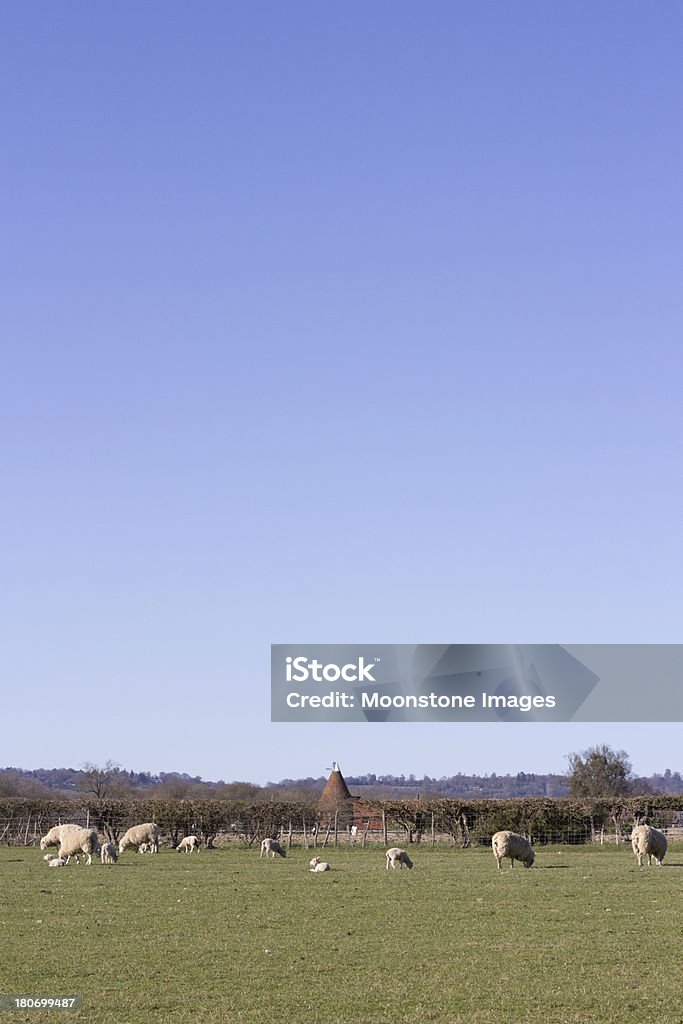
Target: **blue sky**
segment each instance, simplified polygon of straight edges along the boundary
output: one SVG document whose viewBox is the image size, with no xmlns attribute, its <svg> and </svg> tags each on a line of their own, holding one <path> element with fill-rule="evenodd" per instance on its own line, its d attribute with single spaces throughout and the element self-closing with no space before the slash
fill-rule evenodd
<svg viewBox="0 0 683 1024">
<path fill-rule="evenodd" d="M 3 490 L 0 676 L 4 693 L 3 764 L 38 767 L 115 759 L 126 767 L 260 781 L 320 773 L 335 757 L 348 773 L 563 770 L 565 753 L 602 740 L 628 749 L 639 772 L 681 767 L 679 726 L 288 726 L 269 723 L 270 642 L 676 642 L 680 640 L 681 378 L 683 192 L 681 8 L 672 4 L 312 3 L 292 3 L 6 4 L 0 46 L 0 92 L 6 143 L 1 168 L 3 304 L 0 421 Z"/>
</svg>

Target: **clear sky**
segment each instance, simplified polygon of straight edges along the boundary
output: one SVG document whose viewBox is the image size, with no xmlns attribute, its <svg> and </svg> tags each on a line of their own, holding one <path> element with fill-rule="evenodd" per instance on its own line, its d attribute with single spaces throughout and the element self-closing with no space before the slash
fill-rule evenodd
<svg viewBox="0 0 683 1024">
<path fill-rule="evenodd" d="M 345 772 L 563 771 L 565 753 L 602 740 L 629 750 L 638 772 L 683 768 L 680 725 L 273 726 L 268 719 L 270 642 L 679 642 L 681 637 L 681 370 L 683 250 L 682 7 L 674 3 L 494 2 L 165 2 L 73 3 L 3 3 L 0 42 L 2 277 L 0 409 L 2 555 L 0 596 L 1 766 L 71 766 L 111 758 L 129 768 L 254 781 L 320 774 L 336 758 Z"/>
</svg>

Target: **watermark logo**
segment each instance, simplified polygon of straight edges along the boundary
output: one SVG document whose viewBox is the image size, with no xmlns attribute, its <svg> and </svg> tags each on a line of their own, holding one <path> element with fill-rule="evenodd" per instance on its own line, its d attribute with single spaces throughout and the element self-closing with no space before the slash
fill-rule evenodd
<svg viewBox="0 0 683 1024">
<path fill-rule="evenodd" d="M 324 663 L 303 656 L 293 657 L 289 656 L 285 659 L 286 665 L 285 674 L 287 683 L 293 682 L 302 683 L 310 679 L 316 682 L 336 682 L 340 680 L 347 682 L 374 683 L 376 679 L 372 673 L 379 658 L 374 659 L 374 663 L 366 664 L 365 658 L 361 656 L 356 662 L 351 662 L 341 665 L 334 663 Z"/>
</svg>

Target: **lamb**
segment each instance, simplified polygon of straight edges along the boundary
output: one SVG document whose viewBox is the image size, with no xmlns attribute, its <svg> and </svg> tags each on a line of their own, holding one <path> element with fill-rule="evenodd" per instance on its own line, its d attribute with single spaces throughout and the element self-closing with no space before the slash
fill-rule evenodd
<svg viewBox="0 0 683 1024">
<path fill-rule="evenodd" d="M 139 849 L 141 844 L 145 843 L 149 845 L 149 852 L 154 853 L 158 853 L 159 839 L 159 827 L 154 823 L 144 823 L 139 825 L 129 828 L 119 843 L 119 853 L 123 853 L 128 846 L 134 846 Z"/>
<path fill-rule="evenodd" d="M 43 859 L 47 862 L 48 866 L 53 867 L 65 866 L 67 862 L 66 858 L 55 857 L 52 853 L 48 853 L 44 855 Z"/>
<path fill-rule="evenodd" d="M 102 864 L 114 865 L 117 861 L 117 853 L 115 844 L 112 842 L 107 842 L 101 846 L 101 860 Z"/>
<path fill-rule="evenodd" d="M 150 844 L 144 842 L 139 845 L 138 850 L 138 854 L 143 854 L 151 852 Z"/>
<path fill-rule="evenodd" d="M 391 864 L 392 869 L 396 869 L 397 863 L 400 869 L 402 869 L 404 865 L 409 869 L 413 869 L 413 864 L 406 851 L 400 848 L 390 848 L 386 854 L 386 869 L 388 869 Z"/>
<path fill-rule="evenodd" d="M 92 863 L 92 853 L 98 854 L 100 846 L 96 830 L 84 828 L 75 824 L 66 824 L 53 827 L 41 840 L 40 845 L 41 851 L 48 846 L 59 845 L 58 857 L 66 859 L 67 864 L 72 856 L 79 864 L 79 853 L 86 854 L 88 866 Z"/>
<path fill-rule="evenodd" d="M 497 861 L 497 868 L 501 870 L 501 861 L 505 858 L 510 858 L 510 867 L 513 868 L 515 859 L 521 861 L 526 868 L 530 868 L 535 861 L 535 853 L 529 841 L 523 836 L 508 830 L 496 832 L 492 839 L 492 848 Z"/>
<path fill-rule="evenodd" d="M 198 837 L 194 835 L 190 835 L 185 837 L 179 844 L 177 848 L 176 847 L 177 852 L 199 852 L 199 842 Z"/>
<path fill-rule="evenodd" d="M 649 867 L 651 866 L 653 857 L 660 868 L 667 849 L 667 839 L 663 832 L 648 825 L 636 825 L 632 832 L 631 839 L 633 852 L 637 859 L 639 868 L 643 866 L 643 858 L 647 855 Z"/>
<path fill-rule="evenodd" d="M 314 857 L 309 863 L 311 872 L 323 872 L 331 870 L 331 865 L 328 863 L 323 861 L 318 857 Z"/>
<path fill-rule="evenodd" d="M 267 838 L 262 841 L 261 846 L 260 858 L 269 853 L 273 860 L 277 854 L 285 858 L 286 854 L 283 848 L 277 840 L 271 838 Z"/>
</svg>

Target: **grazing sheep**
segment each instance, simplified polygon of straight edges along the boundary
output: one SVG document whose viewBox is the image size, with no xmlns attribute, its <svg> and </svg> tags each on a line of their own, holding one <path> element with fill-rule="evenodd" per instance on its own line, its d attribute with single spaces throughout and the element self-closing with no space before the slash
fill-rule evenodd
<svg viewBox="0 0 683 1024">
<path fill-rule="evenodd" d="M 284 849 L 277 840 L 271 838 L 267 838 L 262 841 L 261 846 L 260 858 L 269 853 L 273 860 L 277 854 L 285 858 L 286 854 Z"/>
<path fill-rule="evenodd" d="M 115 844 L 112 842 L 107 842 L 102 845 L 101 852 L 101 863 L 111 865 L 116 863 L 118 858 Z"/>
<path fill-rule="evenodd" d="M 148 844 L 149 852 L 154 853 L 158 853 L 159 837 L 159 827 L 154 823 L 144 823 L 139 825 L 131 827 L 122 838 L 119 844 L 119 853 L 123 853 L 128 846 L 135 846 L 140 850 L 141 844 Z"/>
<path fill-rule="evenodd" d="M 323 872 L 331 870 L 331 865 L 327 862 L 321 861 L 320 857 L 314 857 L 309 863 L 311 872 Z"/>
<path fill-rule="evenodd" d="M 79 856 L 82 852 L 86 857 L 87 866 L 92 864 L 92 855 L 100 852 L 100 844 L 97 832 L 93 829 L 88 829 L 77 826 L 62 826 L 61 839 L 58 853 L 59 857 L 65 857 L 68 863 L 73 856 L 79 864 Z"/>
<path fill-rule="evenodd" d="M 667 849 L 667 839 L 663 832 L 648 825 L 636 825 L 632 832 L 631 839 L 633 852 L 637 859 L 639 868 L 643 866 L 643 858 L 647 855 L 649 867 L 651 866 L 653 857 L 660 868 Z"/>
<path fill-rule="evenodd" d="M 390 848 L 386 854 L 386 869 L 388 869 L 391 864 L 392 869 L 396 869 L 397 863 L 400 869 L 405 865 L 408 869 L 413 869 L 413 864 L 406 851 L 400 848 Z"/>
<path fill-rule="evenodd" d="M 198 852 L 199 848 L 199 841 L 196 835 L 185 836 L 176 849 L 177 852 Z"/>
<path fill-rule="evenodd" d="M 50 846 L 59 846 L 61 842 L 61 837 L 62 829 L 66 828 L 68 829 L 81 827 L 74 824 L 65 824 L 52 827 L 47 834 L 40 839 L 40 849 L 43 850 Z"/>
<path fill-rule="evenodd" d="M 66 866 L 68 862 L 66 858 L 60 857 L 49 857 L 47 861 L 48 867 L 53 868 Z"/>
<path fill-rule="evenodd" d="M 67 864 L 72 856 L 79 863 L 79 854 L 86 854 L 88 866 L 92 863 L 92 854 L 98 852 L 100 847 L 97 832 L 93 829 L 88 829 L 72 823 L 52 827 L 46 835 L 41 838 L 40 845 L 41 851 L 49 846 L 59 846 L 58 856 L 66 859 Z"/>
<path fill-rule="evenodd" d="M 501 870 L 501 861 L 505 858 L 510 858 L 510 867 L 513 868 L 515 859 L 521 861 L 526 868 L 530 868 L 535 861 L 535 853 L 529 841 L 523 836 L 510 831 L 504 830 L 496 833 L 492 839 L 492 848 L 497 861 L 497 867 Z"/>
</svg>

